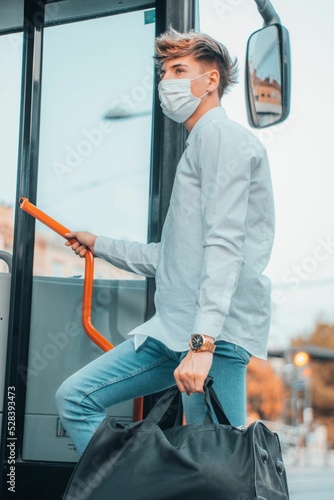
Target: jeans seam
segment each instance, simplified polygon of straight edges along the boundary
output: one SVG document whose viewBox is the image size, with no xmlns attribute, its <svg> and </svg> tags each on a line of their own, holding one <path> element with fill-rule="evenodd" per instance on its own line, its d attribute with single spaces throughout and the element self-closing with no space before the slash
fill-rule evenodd
<svg viewBox="0 0 334 500">
<path fill-rule="evenodd" d="M 250 359 L 250 355 L 246 356 L 243 351 L 245 350 L 236 344 L 235 345 L 235 346 L 234 350 L 237 355 L 247 364 L 249 363 Z"/>
</svg>

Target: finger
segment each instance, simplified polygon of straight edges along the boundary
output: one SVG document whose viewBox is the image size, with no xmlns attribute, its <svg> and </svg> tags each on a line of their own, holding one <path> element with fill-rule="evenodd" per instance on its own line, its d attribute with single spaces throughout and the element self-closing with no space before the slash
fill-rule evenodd
<svg viewBox="0 0 334 500">
<path fill-rule="evenodd" d="M 81 256 L 82 253 L 84 255 L 86 252 L 86 247 L 84 245 L 78 244 L 79 245 L 74 248 L 76 254 Z M 73 246 L 72 247 L 73 249 Z"/>
<path fill-rule="evenodd" d="M 174 372 L 174 377 L 178 388 L 180 392 L 187 392 L 187 390 L 182 381 L 179 375 L 179 373 L 177 369 Z"/>
<path fill-rule="evenodd" d="M 77 248 L 82 244 L 76 240 L 71 239 L 73 240 L 68 240 L 65 242 L 65 246 L 70 247 L 73 251 L 77 250 Z"/>
<path fill-rule="evenodd" d="M 204 390 L 204 382 L 206 381 L 202 380 L 196 384 L 196 390 L 194 392 L 202 393 L 202 395 L 205 391 Z"/>
<path fill-rule="evenodd" d="M 82 249 L 82 245 L 77 241 L 71 244 L 71 246 L 72 250 L 76 253 L 79 253 L 80 250 L 78 249 Z"/>
<path fill-rule="evenodd" d="M 180 392 L 185 393 L 183 392 L 188 392 L 184 385 L 180 382 L 177 382 L 177 386 Z"/>
<path fill-rule="evenodd" d="M 69 244 L 69 245 L 66 243 L 64 244 L 68 246 L 72 244 L 77 241 L 79 241 L 76 233 L 68 232 L 70 233 L 65 233 L 65 238 L 68 240 Z"/>
<path fill-rule="evenodd" d="M 196 377 L 192 376 L 194 377 L 187 378 L 186 380 L 182 380 L 183 385 L 186 389 L 187 394 L 197 393 L 204 393 L 203 387 L 204 383 L 201 378 Z"/>
<path fill-rule="evenodd" d="M 185 392 L 187 395 L 191 395 L 194 392 L 190 385 L 185 381 L 184 381 L 179 378 L 175 380 L 176 381 L 179 391 L 183 393 Z"/>
<path fill-rule="evenodd" d="M 68 239 L 77 239 L 77 233 L 73 232 L 67 232 L 69 233 L 65 233 L 65 237 Z"/>
<path fill-rule="evenodd" d="M 197 374 L 193 376 L 190 386 L 191 392 L 196 393 L 202 393 L 204 392 L 203 385 L 204 387 L 204 382 L 203 377 L 199 374 Z"/>
</svg>

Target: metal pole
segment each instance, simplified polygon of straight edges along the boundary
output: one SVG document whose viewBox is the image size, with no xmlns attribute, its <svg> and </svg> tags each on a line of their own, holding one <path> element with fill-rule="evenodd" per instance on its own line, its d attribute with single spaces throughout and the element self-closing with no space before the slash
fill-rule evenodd
<svg viewBox="0 0 334 500">
<path fill-rule="evenodd" d="M 18 475 L 21 461 L 20 454 L 23 434 L 26 387 L 26 378 L 28 359 L 29 335 L 32 282 L 33 252 L 34 244 L 34 220 L 30 218 L 20 210 L 16 210 L 15 217 L 13 263 L 9 319 L 5 394 L 8 386 L 15 395 L 15 447 L 16 471 Z M 26 0 L 24 6 L 24 34 L 20 129 L 20 137 L 18 169 L 17 199 L 24 194 L 35 201 L 36 197 L 40 108 L 42 52 L 44 13 L 44 3 L 37 0 Z M 8 493 L 6 481 L 9 468 L 7 448 L 3 445 L 1 456 L 2 480 L 0 495 L 4 499 Z M 4 408 L 2 439 L 3 443 L 7 442 L 10 427 L 7 404 Z M 19 485 L 19 478 L 17 478 L 17 488 Z"/>
<path fill-rule="evenodd" d="M 161 109 L 157 90 L 158 82 L 158 76 L 156 75 L 153 111 L 153 130 L 152 163 L 150 206 L 150 227 L 147 241 L 154 242 L 160 241 L 163 224 L 168 210 L 177 164 L 184 150 L 187 136 L 187 132 L 183 125 L 175 123 L 164 115 Z M 158 0 L 156 7 L 156 35 L 163 33 L 170 27 L 182 32 L 198 28 L 198 0 Z M 149 279 L 147 289 L 148 305 L 145 318 L 149 319 L 154 313 L 153 299 L 155 288 L 153 280 Z"/>
<path fill-rule="evenodd" d="M 162 227 L 167 213 L 177 164 L 184 150 L 187 136 L 187 132 L 183 125 L 174 122 L 162 114 L 158 95 L 156 90 L 155 96 L 154 109 L 154 129 L 153 164 L 154 166 L 158 165 L 160 185 L 159 188 L 159 207 L 154 207 L 158 212 L 158 222 L 157 233 L 158 239 L 160 239 Z M 183 32 L 198 28 L 198 0 L 161 0 L 157 6 L 157 35 L 161 34 L 171 26 L 178 31 Z M 156 82 L 156 89 L 158 82 L 158 76 Z"/>
<path fill-rule="evenodd" d="M 269 0 L 254 0 L 256 3 L 258 7 L 259 12 L 261 15 L 264 21 L 265 26 L 277 23 L 279 24 L 281 23 L 280 18 Z"/>
</svg>

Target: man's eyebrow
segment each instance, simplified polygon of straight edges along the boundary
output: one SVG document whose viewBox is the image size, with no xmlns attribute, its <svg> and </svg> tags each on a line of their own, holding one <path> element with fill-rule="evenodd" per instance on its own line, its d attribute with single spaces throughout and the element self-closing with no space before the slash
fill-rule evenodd
<svg viewBox="0 0 334 500">
<path fill-rule="evenodd" d="M 183 63 L 175 63 L 175 64 L 170 67 L 173 68 L 174 68 L 182 66 L 185 67 L 189 67 L 187 64 Z"/>
</svg>

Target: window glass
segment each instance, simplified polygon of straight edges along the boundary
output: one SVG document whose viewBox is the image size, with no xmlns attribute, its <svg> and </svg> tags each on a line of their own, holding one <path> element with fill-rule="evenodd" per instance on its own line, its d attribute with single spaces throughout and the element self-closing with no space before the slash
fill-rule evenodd
<svg viewBox="0 0 334 500">
<path fill-rule="evenodd" d="M 90 0 L 62 0 L 54 2 L 47 3 L 45 7 L 45 19 L 46 25 L 82 20 L 96 16 L 110 15 L 113 14 L 147 8 L 155 4 L 155 1 L 141 0 L 125 0 L 114 2 L 103 0 L 94 0 L 94 3 Z"/>
<path fill-rule="evenodd" d="M 144 10 L 131 13 L 46 28 L 44 35 L 41 120 L 37 206 L 71 230 L 89 230 L 95 233 L 118 238 L 146 242 L 147 232 L 151 139 L 151 121 L 153 78 L 154 23 L 148 22 Z M 77 273 L 78 264 L 77 259 L 64 245 L 63 239 L 38 223 L 36 237 L 34 274 L 70 276 Z M 96 277 L 121 278 L 129 277 L 126 273 L 96 260 Z"/>
<path fill-rule="evenodd" d="M 8 1 L 4 1 L 0 2 L 0 32 L 12 31 L 23 28 L 24 12 L 24 0 L 12 0 Z"/>
<path fill-rule="evenodd" d="M 14 218 L 14 212 L 16 192 L 16 180 L 18 153 L 18 144 L 20 101 L 22 54 L 22 33 L 13 34 L 0 36 L 0 151 L 0 170 L 1 174 L 0 187 L 0 251 L 4 251 L 12 254 L 13 248 Z M 8 272 L 8 266 L 0 258 L 0 272 Z"/>
</svg>

